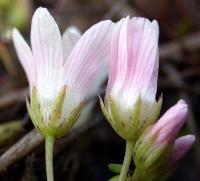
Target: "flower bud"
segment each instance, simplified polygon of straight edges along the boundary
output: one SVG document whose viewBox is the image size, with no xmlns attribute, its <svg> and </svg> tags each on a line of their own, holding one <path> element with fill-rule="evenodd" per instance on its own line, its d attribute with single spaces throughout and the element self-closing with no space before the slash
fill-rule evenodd
<svg viewBox="0 0 200 181">
<path fill-rule="evenodd" d="M 195 141 L 195 136 L 193 135 L 185 135 L 187 136 L 183 136 L 175 140 L 174 146 L 171 153 L 169 160 L 169 167 L 171 167 L 175 166 L 182 157 L 184 157 L 184 156 L 191 148 Z"/>
<path fill-rule="evenodd" d="M 170 108 L 156 123 L 145 130 L 145 131 L 137 141 L 135 146 L 133 155 L 137 170 L 141 170 L 137 172 L 146 172 L 146 174 L 150 176 L 154 176 L 154 178 L 159 177 L 160 173 L 164 175 L 165 172 L 170 172 L 169 168 L 187 152 L 191 147 L 194 141 L 194 136 L 189 135 L 176 139 L 177 135 L 185 122 L 188 110 L 187 105 L 184 100 L 180 100 L 177 104 Z"/>
</svg>

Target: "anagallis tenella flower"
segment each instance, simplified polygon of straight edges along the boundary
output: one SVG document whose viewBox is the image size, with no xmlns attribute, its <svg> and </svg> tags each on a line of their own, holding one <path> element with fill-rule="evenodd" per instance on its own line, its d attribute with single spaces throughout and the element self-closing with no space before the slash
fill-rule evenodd
<svg viewBox="0 0 200 181">
<path fill-rule="evenodd" d="M 66 31 L 61 38 L 61 35 L 58 26 L 53 18 L 45 8 L 38 8 L 34 14 L 32 19 L 31 32 L 31 49 L 16 29 L 13 30 L 12 36 L 17 53 L 21 63 L 26 73 L 28 79 L 30 90 L 30 104 L 27 99 L 27 107 L 31 118 L 35 126 L 42 134 L 45 138 L 46 162 L 47 181 L 54 181 L 53 170 L 53 150 L 54 138 L 62 136 L 69 131 L 79 117 L 86 99 L 97 91 L 100 84 L 105 74 L 104 73 L 107 61 L 110 59 L 109 46 L 111 39 L 112 29 L 114 25 L 111 21 L 102 21 L 91 27 L 81 36 L 79 32 L 72 29 Z"/>
<path fill-rule="evenodd" d="M 26 73 L 28 79 L 30 90 L 30 104 L 27 100 L 27 106 L 31 117 L 34 124 L 43 135 L 49 135 L 55 137 L 63 136 L 73 125 L 79 116 L 86 98 L 90 89 L 93 85 L 100 71 L 105 68 L 107 60 L 109 59 L 109 45 L 113 24 L 111 21 L 103 21 L 89 28 L 82 36 L 76 31 L 66 31 L 61 38 L 61 35 L 59 29 L 54 19 L 45 8 L 38 8 L 34 14 L 32 19 L 31 32 L 31 49 L 27 44 L 20 34 L 15 28 L 13 31 L 12 36 L 19 59 Z"/>
<path fill-rule="evenodd" d="M 130 19 L 128 16 L 117 23 L 111 41 L 111 59 L 108 84 L 104 104 L 102 100 L 100 100 L 102 109 L 107 119 L 118 134 L 127 140 L 136 140 L 137 138 L 146 127 L 154 122 L 159 114 L 162 101 L 161 98 L 158 102 L 155 100 L 157 88 L 157 82 L 159 62 L 158 49 L 158 41 L 159 31 L 157 21 L 150 22 L 148 19 L 136 17 Z"/>
<path fill-rule="evenodd" d="M 138 178 L 145 180 L 146 178 L 150 178 L 147 180 L 156 180 L 165 176 L 166 175 L 170 174 L 170 171 L 173 171 L 174 167 L 177 163 L 187 152 L 193 144 L 195 140 L 195 136 L 189 135 L 183 136 L 177 139 L 176 138 L 180 130 L 185 123 L 188 110 L 187 104 L 183 100 L 179 100 L 177 104 L 172 107 L 153 125 L 148 128 L 144 132 L 141 136 L 137 141 L 134 150 L 134 159 L 136 166 L 135 178 L 132 180 L 138 180 Z"/>
</svg>

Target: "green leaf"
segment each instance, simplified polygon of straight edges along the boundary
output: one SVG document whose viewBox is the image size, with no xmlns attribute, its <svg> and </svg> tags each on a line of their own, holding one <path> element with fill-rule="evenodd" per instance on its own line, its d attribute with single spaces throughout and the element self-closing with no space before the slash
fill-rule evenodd
<svg viewBox="0 0 200 181">
<path fill-rule="evenodd" d="M 119 175 L 117 175 L 108 180 L 109 181 L 119 181 Z"/>
<path fill-rule="evenodd" d="M 108 166 L 109 170 L 113 172 L 114 173 L 120 173 L 122 168 L 122 165 L 120 164 L 109 164 Z"/>
<path fill-rule="evenodd" d="M 109 181 L 119 181 L 119 179 L 120 175 L 117 175 L 108 180 Z M 130 181 L 131 179 L 132 178 L 128 177 L 127 176 L 126 181 Z"/>
</svg>

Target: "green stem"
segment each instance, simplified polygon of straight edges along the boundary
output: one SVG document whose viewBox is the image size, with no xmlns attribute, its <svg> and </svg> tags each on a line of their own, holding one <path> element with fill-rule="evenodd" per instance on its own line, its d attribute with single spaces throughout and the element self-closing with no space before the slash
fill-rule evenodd
<svg viewBox="0 0 200 181">
<path fill-rule="evenodd" d="M 126 149 L 123 163 L 122 168 L 119 179 L 119 181 L 126 181 L 127 175 L 129 168 L 131 162 L 132 156 L 133 147 L 131 142 L 127 141 L 126 144 Z"/>
<path fill-rule="evenodd" d="M 47 181 L 54 181 L 53 166 L 53 152 L 54 138 L 51 136 L 46 136 L 45 139 L 45 143 L 46 159 L 46 169 L 47 177 Z"/>
</svg>

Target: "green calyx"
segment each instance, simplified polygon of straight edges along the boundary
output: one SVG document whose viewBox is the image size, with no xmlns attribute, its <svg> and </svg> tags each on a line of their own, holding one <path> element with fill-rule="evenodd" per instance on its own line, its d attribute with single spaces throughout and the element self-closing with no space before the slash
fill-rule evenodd
<svg viewBox="0 0 200 181">
<path fill-rule="evenodd" d="M 107 98 L 104 105 L 103 101 L 99 96 L 102 111 L 108 121 L 113 128 L 121 137 L 134 143 L 136 142 L 136 141 L 142 133 L 148 126 L 153 124 L 157 119 L 160 113 L 160 111 L 162 104 L 162 95 L 158 102 L 156 102 L 156 100 L 152 106 L 151 111 L 148 116 L 147 120 L 141 120 L 142 105 L 142 101 L 141 96 L 138 96 L 138 98 L 133 107 L 129 116 L 123 117 L 120 114 L 120 108 L 117 103 L 113 100 L 111 96 L 107 96 Z"/>
<path fill-rule="evenodd" d="M 135 140 L 135 133 L 139 120 L 141 99 L 139 98 L 136 102 L 133 108 L 132 114 L 131 115 L 128 119 L 128 120 L 123 119 L 119 113 L 120 108 L 118 106 L 115 102 L 111 97 L 108 98 L 107 103 L 108 104 L 104 105 L 103 101 L 99 96 L 100 100 L 100 103 L 102 111 L 106 118 L 113 128 L 120 136 L 126 140 Z"/>
<path fill-rule="evenodd" d="M 41 132 L 44 137 L 49 136 L 56 137 L 60 137 L 67 133 L 72 127 L 80 115 L 83 106 L 83 102 L 82 102 L 75 108 L 74 108 L 66 119 L 61 117 L 61 115 L 65 98 L 67 89 L 65 85 L 58 94 L 53 104 L 52 110 L 48 119 L 49 120 L 44 120 L 42 113 L 37 91 L 35 87 L 33 87 L 31 97 L 31 104 L 27 99 L 26 102 L 28 111 L 31 119 L 36 128 Z"/>
<path fill-rule="evenodd" d="M 154 170 L 157 170 L 165 166 L 166 166 L 167 163 L 169 158 L 172 147 L 172 145 L 167 143 L 160 144 L 156 144 L 156 136 L 158 135 L 149 135 L 148 132 L 151 127 L 150 127 L 148 128 L 147 128 L 137 141 L 134 148 L 133 155 L 136 167 L 139 168 L 141 168 L 141 170 L 151 172 L 157 172 Z"/>
<path fill-rule="evenodd" d="M 151 108 L 151 110 L 149 114 L 148 113 L 148 117 L 146 121 L 145 120 L 142 126 L 142 131 L 146 129 L 146 128 L 154 123 L 156 123 L 154 122 L 158 120 L 157 119 L 159 116 L 161 109 L 163 101 L 163 97 L 162 94 L 159 98 L 159 100 L 154 102 Z"/>
<path fill-rule="evenodd" d="M 131 179 L 131 181 L 146 181 L 146 180 L 150 181 L 154 181 L 161 180 L 160 178 L 162 178 L 162 175 L 160 175 L 160 172 L 157 172 L 153 171 L 153 172 L 150 170 L 144 170 L 141 168 L 137 168 L 136 166 L 136 170 L 135 168 L 134 173 Z"/>
</svg>

